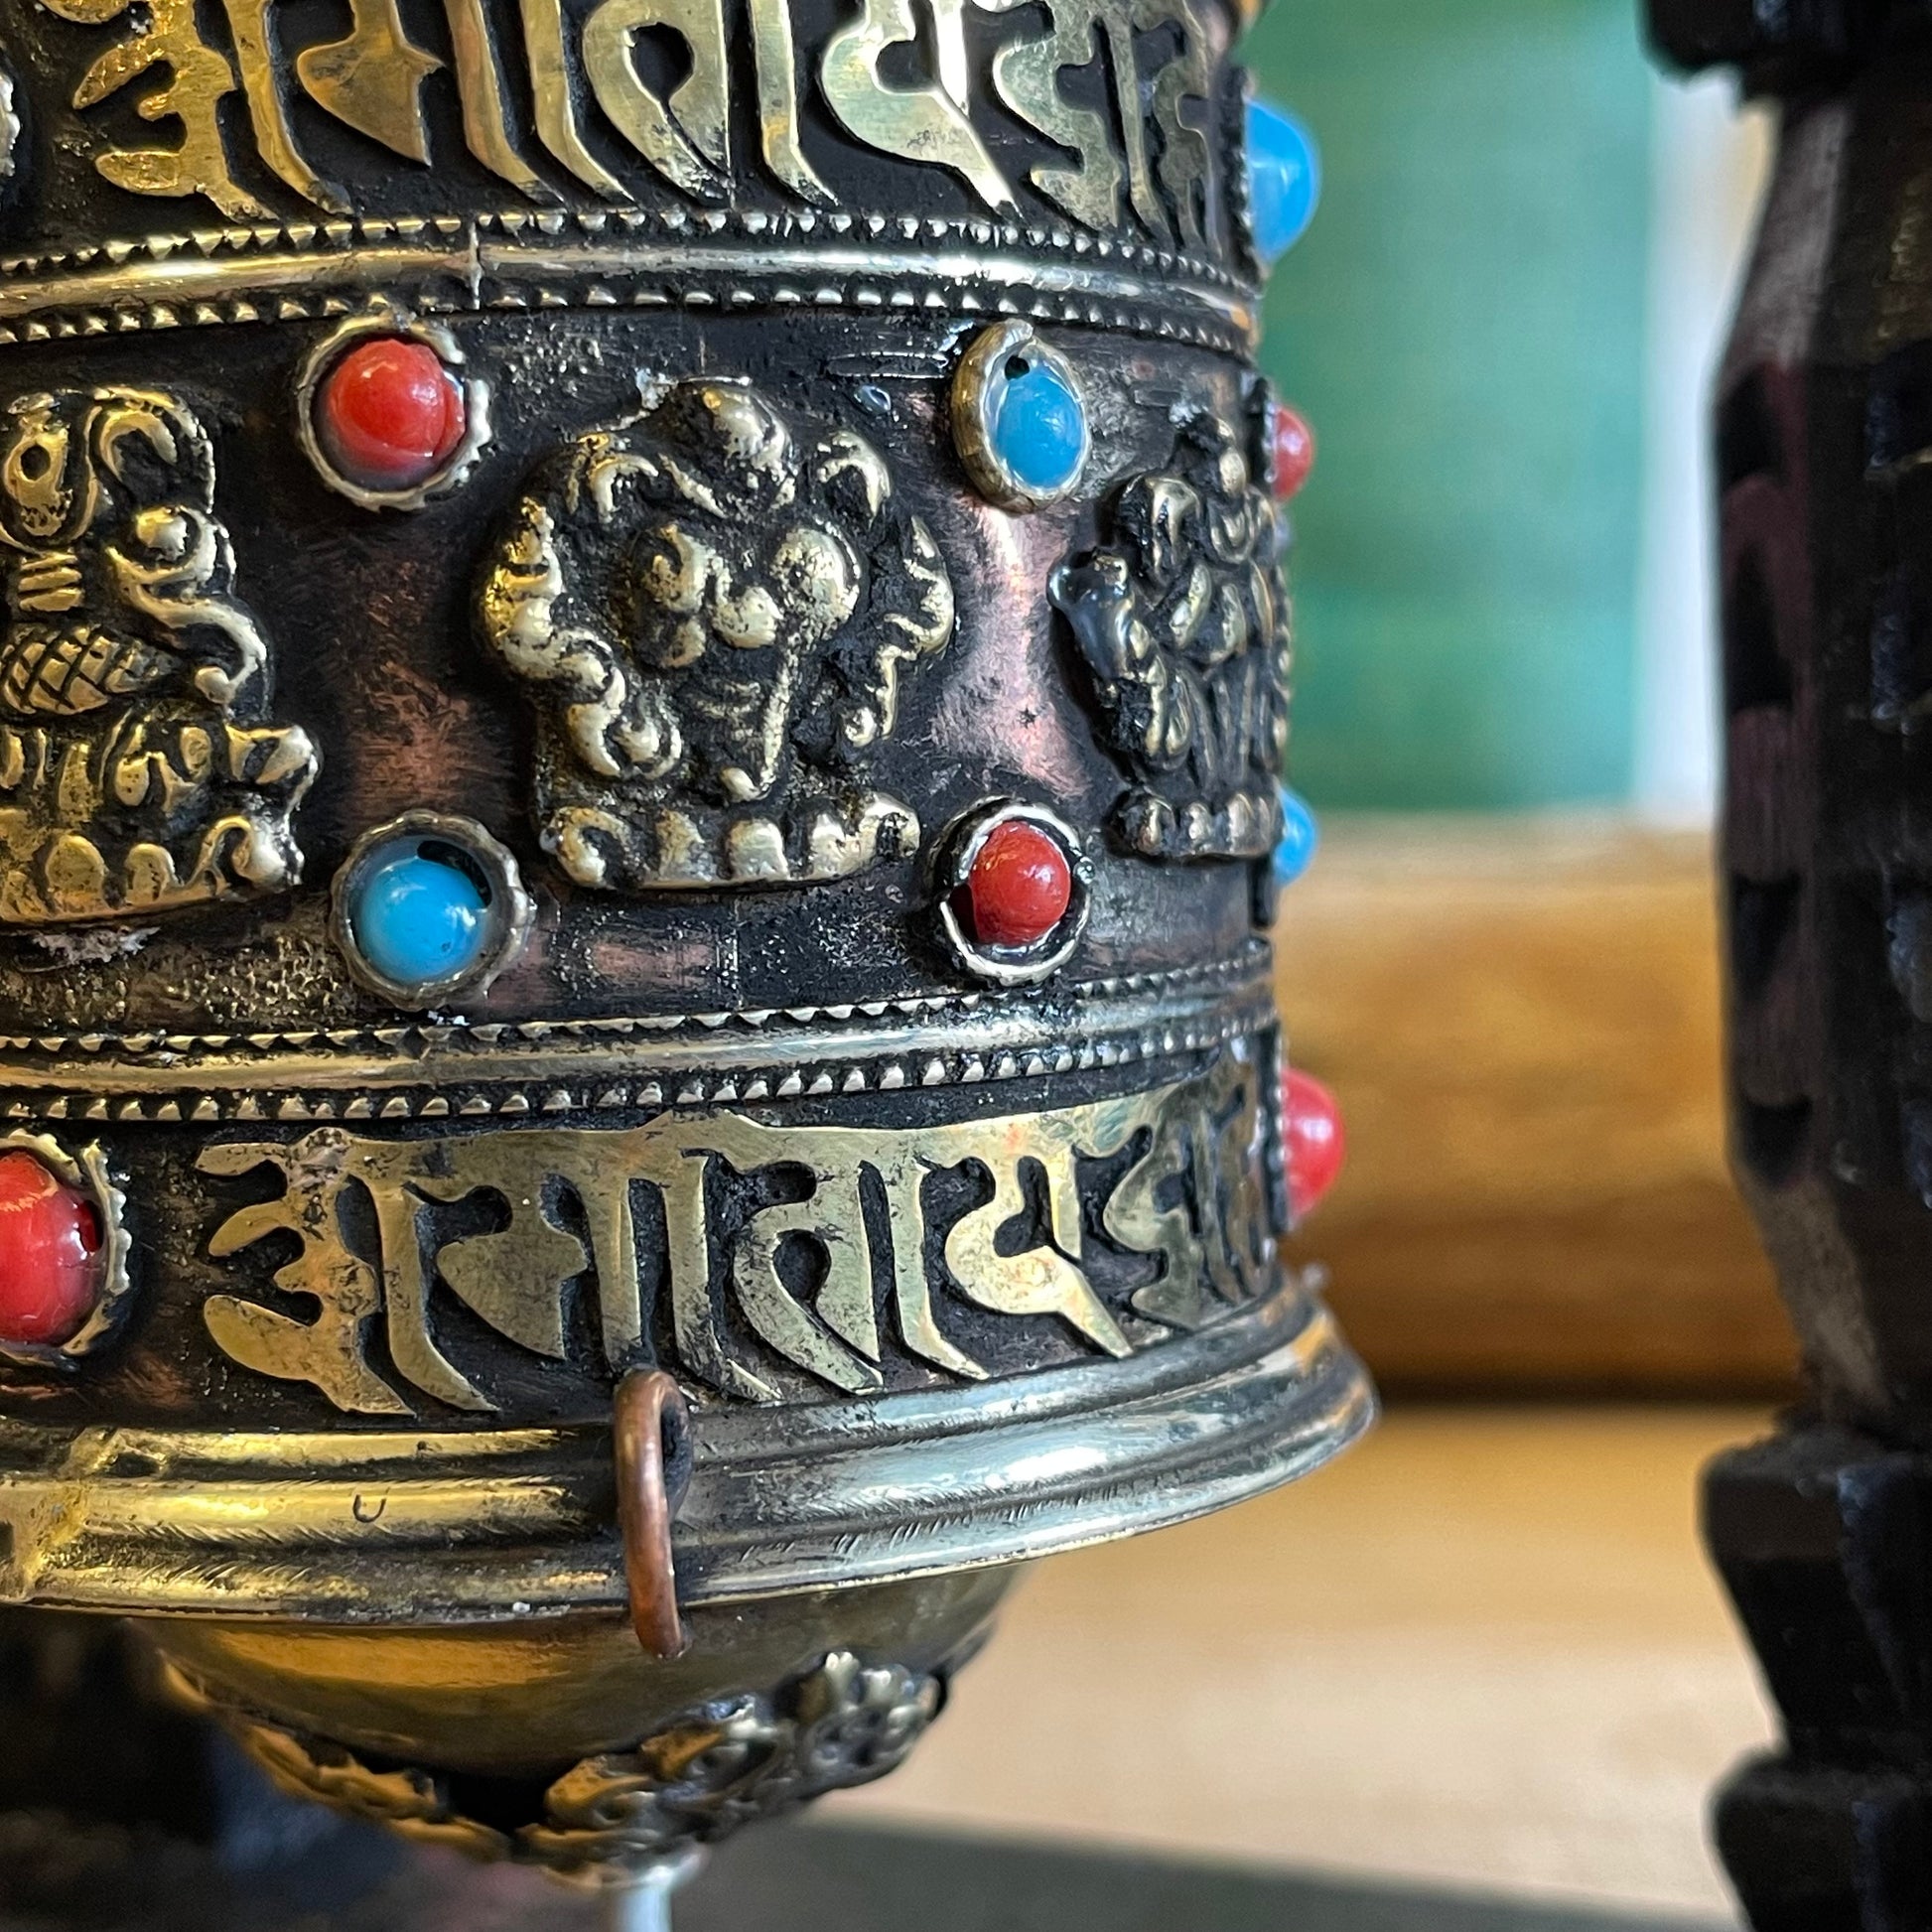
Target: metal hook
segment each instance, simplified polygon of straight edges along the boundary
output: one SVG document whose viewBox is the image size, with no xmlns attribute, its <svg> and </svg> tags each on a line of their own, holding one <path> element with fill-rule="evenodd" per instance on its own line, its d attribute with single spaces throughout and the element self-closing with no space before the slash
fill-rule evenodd
<svg viewBox="0 0 1932 1932">
<path fill-rule="evenodd" d="M 671 1538 L 671 1524 L 690 1478 L 693 1460 L 688 1413 L 678 1382 L 660 1368 L 631 1370 L 619 1384 L 614 1401 L 614 1437 L 619 1512 L 632 1624 L 641 1646 L 654 1657 L 669 1658 L 682 1654 L 687 1642 L 679 1612 Z"/>
</svg>

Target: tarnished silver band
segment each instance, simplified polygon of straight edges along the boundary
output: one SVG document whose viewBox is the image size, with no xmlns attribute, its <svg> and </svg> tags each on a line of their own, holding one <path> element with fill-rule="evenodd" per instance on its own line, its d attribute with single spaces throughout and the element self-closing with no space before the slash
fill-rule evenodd
<svg viewBox="0 0 1932 1932">
<path fill-rule="evenodd" d="M 1057 987 L 766 1013 L 682 1014 L 601 1020 L 387 1027 L 233 1035 L 165 1035 L 51 1036 L 0 1041 L 0 1118 L 131 1122 L 389 1119 L 742 1102 L 1004 1081 L 1140 1062 L 1208 1048 L 1274 1025 L 1269 948 L 1256 942 L 1239 959 L 1172 973 L 1124 976 Z"/>
<path fill-rule="evenodd" d="M 0 344 L 104 335 L 154 328 L 317 319 L 345 314 L 372 288 L 407 296 L 422 313 L 479 314 L 536 308 L 828 309 L 878 313 L 978 312 L 1150 335 L 1248 354 L 1260 332 L 1257 290 L 1228 269 L 1196 256 L 1063 227 L 1028 227 L 985 219 L 869 214 L 762 216 L 718 210 L 671 217 L 627 211 L 364 220 L 199 228 L 66 252 L 0 260 Z"/>
<path fill-rule="evenodd" d="M 1022 1561 L 1190 1519 L 1281 1485 L 1324 1459 L 1368 1428 L 1374 1400 L 1364 1372 L 1302 1278 L 1291 1272 L 1267 1301 L 1174 1343 L 1122 1361 L 1049 1370 L 963 1389 L 767 1410 L 721 1406 L 695 1414 L 696 1472 L 673 1537 L 683 1601 L 718 1602 Z M 625 1592 L 607 1431 L 208 1434 L 121 1429 L 59 1430 L 0 1424 L 0 1600 L 102 1610 L 377 1623 L 408 1613 L 419 1621 L 477 1624 L 622 1606 Z"/>
</svg>

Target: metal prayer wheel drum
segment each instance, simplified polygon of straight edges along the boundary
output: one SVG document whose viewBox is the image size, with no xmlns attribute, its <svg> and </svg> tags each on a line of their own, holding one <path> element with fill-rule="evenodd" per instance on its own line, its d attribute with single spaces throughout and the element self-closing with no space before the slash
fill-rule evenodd
<svg viewBox="0 0 1932 1932">
<path fill-rule="evenodd" d="M 220 1717 L 282 1783 L 426 1837 L 569 1870 L 633 1869 L 900 1761 L 1025 1561 L 1232 1503 L 1313 1466 L 1367 1424 L 1367 1384 L 1281 1245 L 1291 1223 L 1268 926 L 1287 720 L 1289 613 L 1268 468 L 1272 402 L 1251 366 L 1258 272 L 1233 15 L 1211 0 L 1057 0 L 1027 13 L 756 0 L 742 11 L 626 0 L 354 0 L 352 5 L 33 0 L 7 29 L 0 143 L 0 1600 L 139 1617 L 178 1696 Z"/>
</svg>

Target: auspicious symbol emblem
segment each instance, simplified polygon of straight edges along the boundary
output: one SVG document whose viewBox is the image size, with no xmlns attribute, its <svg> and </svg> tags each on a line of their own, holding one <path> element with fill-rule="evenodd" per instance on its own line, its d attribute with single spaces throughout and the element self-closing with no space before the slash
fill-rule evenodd
<svg viewBox="0 0 1932 1932">
<path fill-rule="evenodd" d="M 955 602 L 942 559 L 923 522 L 898 507 L 884 460 L 859 436 L 782 416 L 751 388 L 717 380 L 679 383 L 636 421 L 583 437 L 520 504 L 484 578 L 480 607 L 484 637 L 511 672 L 535 685 L 543 705 L 536 780 L 542 841 L 579 885 L 629 891 L 773 885 L 840 878 L 915 850 L 921 832 L 913 810 L 864 781 L 867 763 L 898 725 L 902 677 L 945 647 L 952 633 Z"/>
<path fill-rule="evenodd" d="M 1114 505 L 1115 543 L 1054 572 L 1049 595 L 1070 625 L 1098 704 L 1106 743 L 1138 782 L 1117 810 L 1114 826 L 1129 848 L 1153 858 L 1262 857 L 1272 851 L 1282 832 L 1277 780 L 1287 743 L 1291 639 L 1287 593 L 1277 564 L 1274 514 L 1268 495 L 1253 484 L 1235 430 L 1207 412 L 1196 412 L 1180 424 L 1173 469 L 1130 481 Z"/>
<path fill-rule="evenodd" d="M 0 922 L 34 924 L 143 916 L 179 904 L 290 886 L 302 870 L 289 819 L 316 771 L 316 753 L 303 730 L 259 723 L 267 695 L 268 645 L 236 595 L 229 535 L 212 513 L 214 471 L 210 443 L 195 415 L 175 397 L 126 388 L 24 397 L 13 405 L 0 441 L 0 565 L 5 565 L 6 628 L 0 640 Z"/>
</svg>

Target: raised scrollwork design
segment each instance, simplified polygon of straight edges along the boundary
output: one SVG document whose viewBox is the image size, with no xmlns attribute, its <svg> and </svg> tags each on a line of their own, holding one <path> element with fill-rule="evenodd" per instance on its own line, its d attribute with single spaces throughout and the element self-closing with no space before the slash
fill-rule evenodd
<svg viewBox="0 0 1932 1932">
<path fill-rule="evenodd" d="M 392 1831 L 404 1838 L 486 1861 L 509 1856 L 511 1842 L 497 1828 L 464 1816 L 455 1808 L 446 1779 L 414 1766 L 385 1770 L 372 1767 L 339 1744 L 291 1731 L 232 1705 L 165 1658 L 160 1665 L 160 1683 L 175 1704 L 220 1723 L 275 1785 L 291 1796 L 311 1800 Z"/>
<path fill-rule="evenodd" d="M 1171 468 L 1131 480 L 1113 503 L 1113 542 L 1053 572 L 1049 596 L 1068 621 L 1109 747 L 1136 782 L 1115 813 L 1115 833 L 1129 849 L 1154 859 L 1261 857 L 1272 851 L 1282 832 L 1277 780 L 1287 744 L 1291 627 L 1287 589 L 1279 569 L 1273 505 L 1252 480 L 1237 431 L 1211 413 L 1197 410 L 1180 421 Z"/>
<path fill-rule="evenodd" d="M 487 566 L 480 600 L 483 636 L 507 670 L 532 686 L 541 706 L 536 787 L 541 839 L 579 886 L 624 891 L 772 886 L 842 878 L 916 850 L 921 832 L 913 810 L 866 782 L 868 762 L 898 725 L 902 683 L 951 639 L 955 601 L 944 563 L 925 524 L 898 505 L 884 459 L 858 435 L 783 414 L 748 385 L 722 381 L 680 382 L 635 420 L 580 438 L 525 495 Z"/>
<path fill-rule="evenodd" d="M 376 1769 L 340 1745 L 298 1733 L 228 1705 L 174 1664 L 164 1665 L 164 1680 L 175 1701 L 221 1722 L 279 1788 L 392 1829 L 404 1837 L 485 1859 L 511 1858 L 566 1875 L 653 1863 L 828 1794 L 885 1777 L 901 1763 L 929 1727 L 943 1701 L 942 1677 L 894 1665 L 868 1666 L 849 1651 L 837 1651 L 776 1689 L 718 1700 L 686 1713 L 630 1749 L 586 1759 L 547 1787 L 540 1816 L 522 1825 L 480 1822 L 460 1811 L 447 1779 L 420 1768 Z"/>
<path fill-rule="evenodd" d="M 689 1843 L 714 1843 L 747 1824 L 791 1810 L 833 1791 L 872 1782 L 896 1769 L 922 1737 L 942 1703 L 940 1679 L 895 1666 L 870 1667 L 841 1650 L 773 1696 L 753 1695 L 709 1705 L 631 1750 L 586 1760 L 553 1784 L 546 1796 L 545 1821 L 518 1833 L 520 1855 L 562 1871 L 661 1857 Z"/>
<path fill-rule="evenodd" d="M 302 874 L 290 817 L 316 772 L 316 754 L 305 731 L 262 723 L 268 693 L 269 645 L 235 592 L 232 545 L 215 513 L 212 446 L 195 414 L 175 396 L 131 388 L 24 396 L 0 426 L 0 565 L 5 566 L 6 627 L 0 639 L 0 923 L 35 925 L 142 917 L 185 903 L 288 887 Z"/>
</svg>

